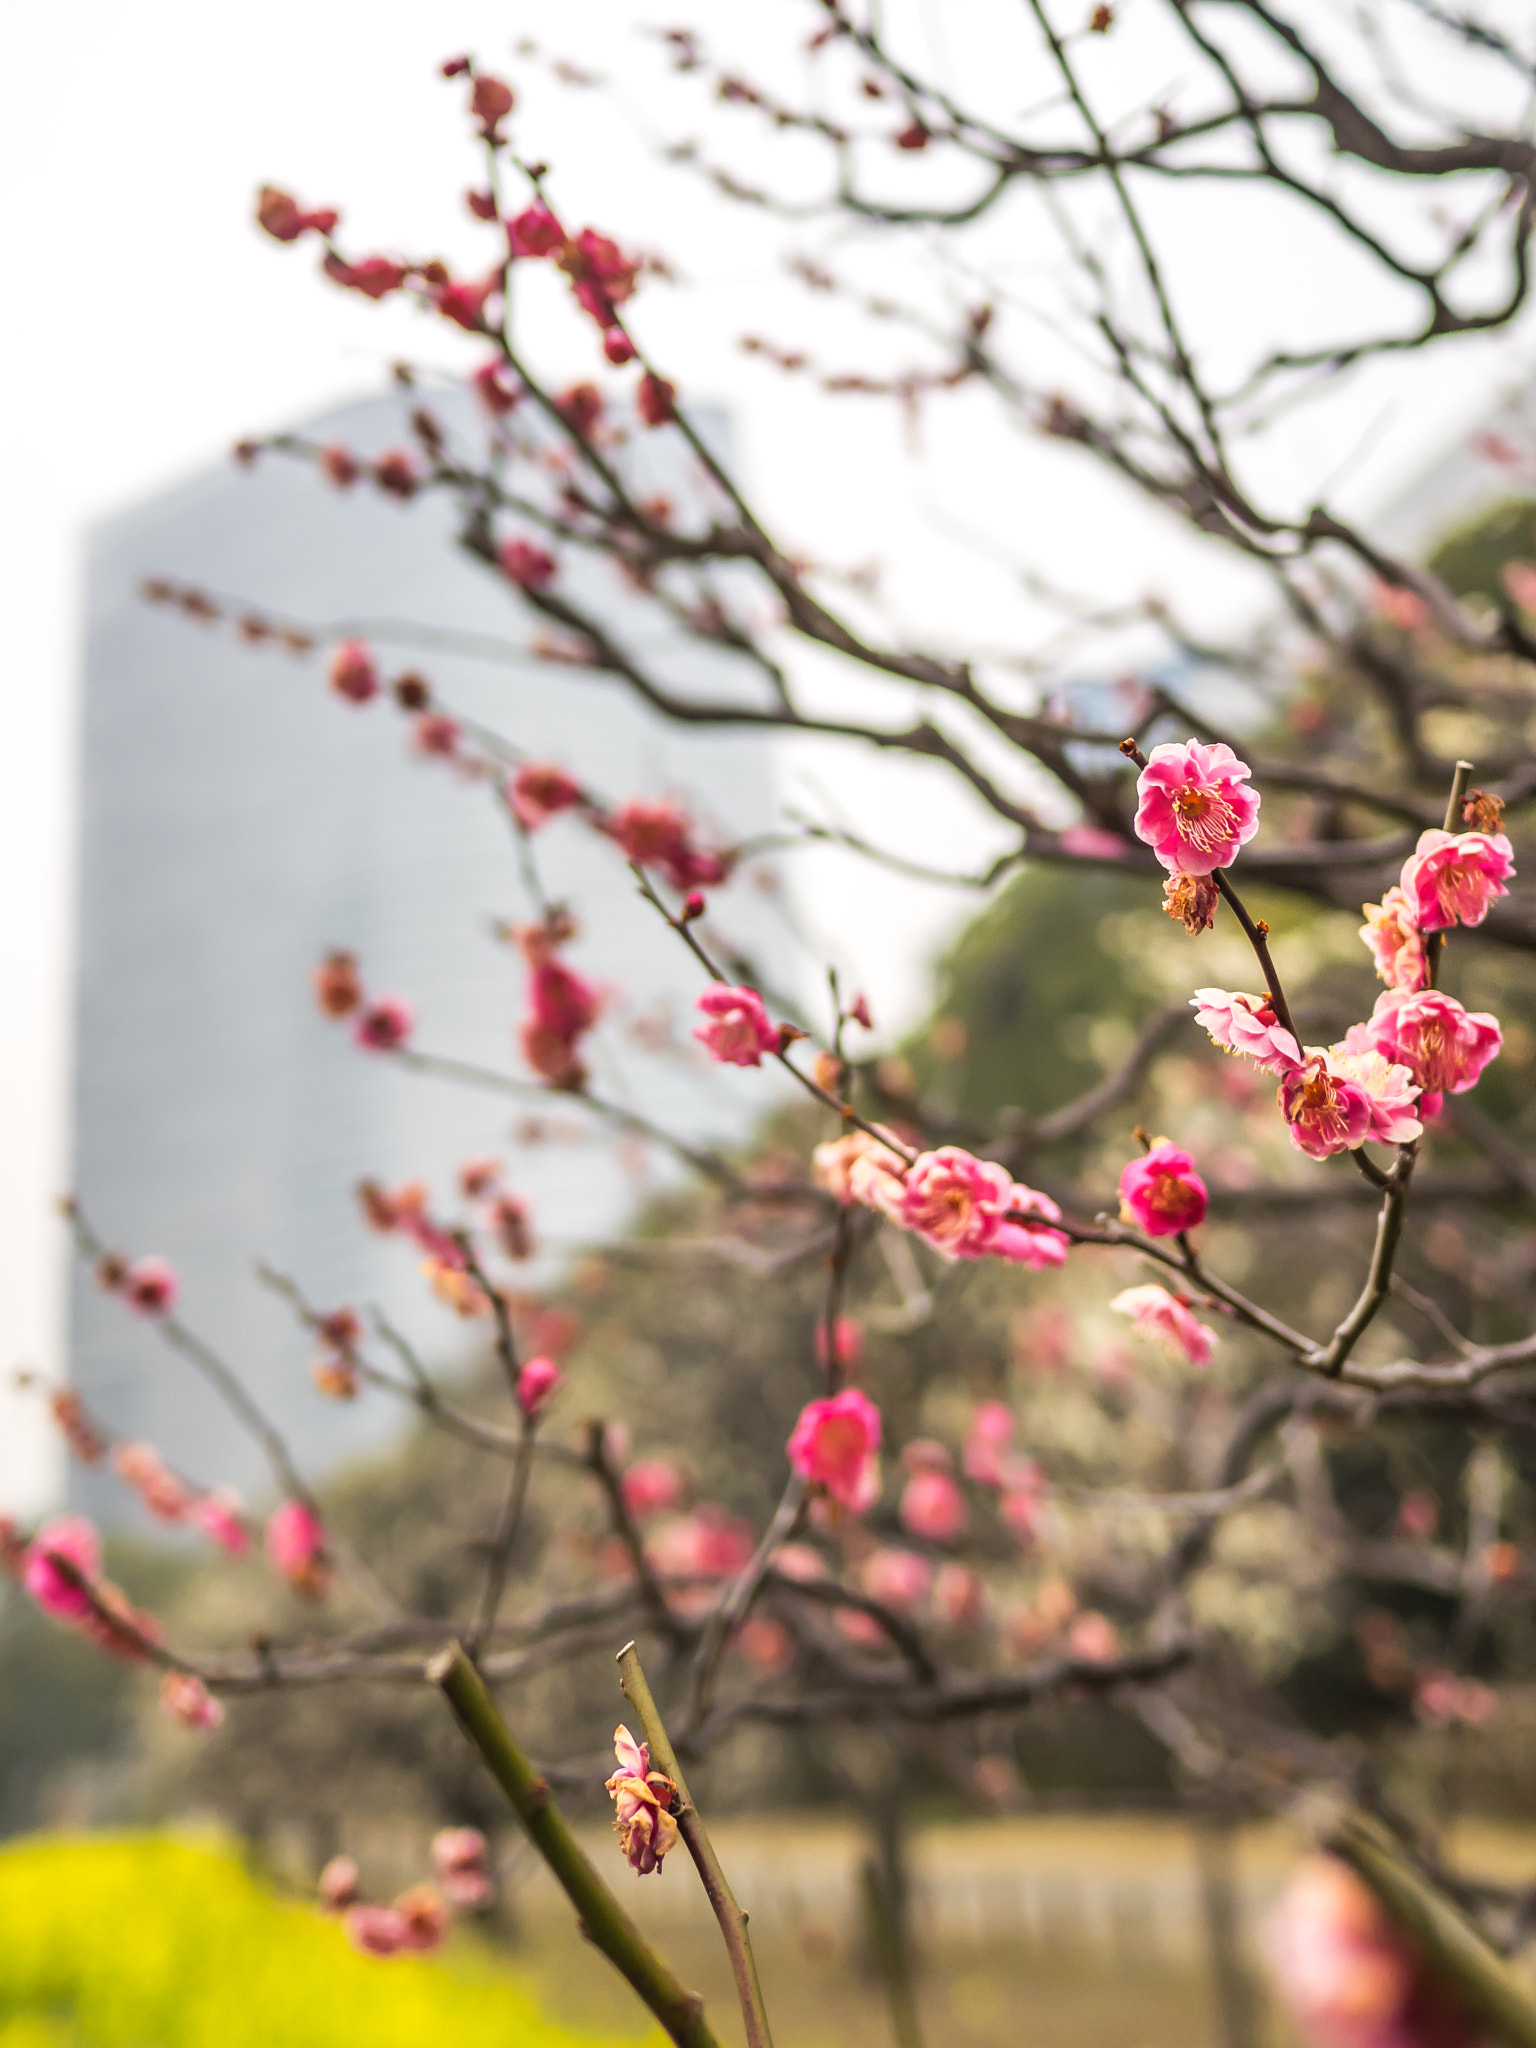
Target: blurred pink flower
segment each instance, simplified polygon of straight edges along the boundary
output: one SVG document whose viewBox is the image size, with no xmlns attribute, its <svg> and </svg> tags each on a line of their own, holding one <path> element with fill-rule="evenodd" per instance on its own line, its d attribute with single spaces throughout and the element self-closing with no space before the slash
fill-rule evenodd
<svg viewBox="0 0 1536 2048">
<path fill-rule="evenodd" d="M 1209 745 L 1194 740 L 1154 747 L 1139 777 L 1135 831 L 1167 869 L 1201 877 L 1231 864 L 1240 849 L 1258 830 L 1259 796 L 1244 785 L 1251 771 L 1224 743 Z"/>
<path fill-rule="evenodd" d="M 511 253 L 517 257 L 545 258 L 564 245 L 566 237 L 557 219 L 545 205 L 538 203 L 524 210 L 508 224 L 508 236 Z"/>
<path fill-rule="evenodd" d="M 930 1469 L 917 1471 L 904 1485 L 899 1506 L 899 1518 L 909 1534 L 937 1542 L 950 1542 L 961 1534 L 967 1526 L 968 1512 L 960 1487 L 948 1472 Z"/>
<path fill-rule="evenodd" d="M 118 1444 L 111 1453 L 111 1463 L 118 1476 L 138 1494 L 144 1505 L 155 1518 L 170 1524 L 180 1523 L 188 1517 L 195 1503 L 195 1496 L 168 1468 L 155 1448 L 146 1442 Z"/>
<path fill-rule="evenodd" d="M 350 1944 L 361 1953 L 377 1957 L 391 1957 L 405 1952 L 411 1947 L 411 1929 L 404 1915 L 394 1907 L 357 1903 L 345 1909 L 342 1918 L 343 1929 Z"/>
<path fill-rule="evenodd" d="M 683 1498 L 683 1478 L 676 1465 L 665 1458 L 637 1459 L 623 1474 L 621 1483 L 623 1498 L 631 1514 L 641 1518 L 675 1509 Z"/>
<path fill-rule="evenodd" d="M 516 1391 L 518 1403 L 524 1415 L 531 1418 L 539 1412 L 561 1381 L 562 1376 L 558 1367 L 553 1360 L 547 1357 L 535 1356 L 524 1363 L 518 1375 Z"/>
<path fill-rule="evenodd" d="M 99 1578 L 101 1567 L 101 1543 L 94 1525 L 82 1515 L 63 1515 L 44 1524 L 27 1549 L 22 1574 L 23 1587 L 39 1606 L 57 1618 L 74 1622 L 92 1618 L 92 1605 L 84 1591 L 70 1580 L 54 1560 L 59 1558 L 91 1583 Z"/>
<path fill-rule="evenodd" d="M 880 1488 L 878 1453 L 882 1438 L 880 1411 L 857 1388 L 848 1388 L 833 1397 L 812 1401 L 804 1407 L 787 1444 L 791 1466 L 805 1478 L 824 1486 L 831 1497 L 845 1507 L 859 1513 L 874 1503 Z"/>
<path fill-rule="evenodd" d="M 893 1217 L 901 1201 L 904 1162 L 898 1152 L 863 1130 L 855 1129 L 842 1137 L 816 1146 L 811 1157 L 814 1179 L 844 1206 L 857 1202 Z"/>
<path fill-rule="evenodd" d="M 508 781 L 507 799 L 519 824 L 527 831 L 535 830 L 553 817 L 580 804 L 584 800 L 581 788 L 564 770 L 552 764 L 524 763 Z"/>
<path fill-rule="evenodd" d="M 1432 829 L 1424 831 L 1402 871 L 1402 891 L 1415 910 L 1420 930 L 1431 932 L 1456 925 L 1479 926 L 1494 899 L 1509 894 L 1504 882 L 1515 873 L 1511 844 L 1505 835 L 1466 831 L 1458 834 Z"/>
<path fill-rule="evenodd" d="M 320 1872 L 317 1884 L 317 1894 L 322 1911 L 339 1912 L 357 1901 L 360 1889 L 360 1873 L 355 1860 L 348 1855 L 338 1855 L 331 1858 Z"/>
<path fill-rule="evenodd" d="M 654 1569 L 663 1575 L 715 1579 L 731 1576 L 740 1571 L 751 1558 L 755 1546 L 750 1526 L 715 1503 L 703 1503 L 690 1514 L 663 1524 L 647 1539 L 646 1554 Z"/>
<path fill-rule="evenodd" d="M 414 1024 L 414 1014 L 411 1004 L 401 997 L 386 996 L 367 1003 L 359 1013 L 354 1028 L 354 1039 L 359 1047 L 369 1052 L 388 1053 L 402 1050 L 407 1046 Z"/>
<path fill-rule="evenodd" d="M 1012 1411 L 1005 1402 L 993 1400 L 978 1403 L 973 1410 L 962 1458 L 963 1469 L 970 1478 L 984 1484 L 1001 1484 L 1003 1460 L 1014 1435 L 1015 1421 Z"/>
<path fill-rule="evenodd" d="M 503 542 L 498 549 L 498 558 L 508 579 L 525 591 L 540 591 L 555 578 L 558 567 L 556 559 L 548 550 L 520 535 Z"/>
<path fill-rule="evenodd" d="M 1179 1352 L 1193 1364 L 1202 1365 L 1209 1363 L 1216 1341 L 1215 1334 L 1193 1315 L 1186 1304 L 1156 1283 L 1147 1283 L 1121 1291 L 1110 1303 L 1112 1310 L 1129 1316 L 1141 1333 Z"/>
<path fill-rule="evenodd" d="M 201 1679 L 189 1673 L 169 1671 L 162 1678 L 159 1690 L 160 1703 L 166 1714 L 187 1728 L 202 1732 L 210 1731 L 221 1725 L 225 1717 L 223 1705 L 209 1692 Z"/>
<path fill-rule="evenodd" d="M 349 640 L 339 643 L 332 653 L 328 666 L 328 680 L 333 691 L 347 701 L 357 705 L 366 704 L 380 693 L 380 679 L 371 649 L 362 641 Z"/>
<path fill-rule="evenodd" d="M 1144 1156 L 1134 1157 L 1123 1170 L 1118 1183 L 1123 1215 L 1153 1237 L 1180 1234 L 1198 1225 L 1207 1213 L 1207 1191 L 1190 1155 L 1166 1139 L 1159 1139 Z"/>
<path fill-rule="evenodd" d="M 265 1530 L 265 1547 L 272 1566 L 306 1597 L 320 1598 L 328 1588 L 329 1576 L 326 1560 L 324 1530 L 317 1516 L 305 1502 L 290 1498 L 279 1505 L 268 1518 Z"/>
<path fill-rule="evenodd" d="M 779 1043 L 778 1032 L 769 1020 L 761 996 L 753 989 L 715 983 L 696 999 L 706 1021 L 694 1029 L 693 1035 L 717 1062 L 756 1067 L 764 1054 L 777 1051 Z"/>
<path fill-rule="evenodd" d="M 914 1552 L 890 1546 L 881 1546 L 870 1553 L 860 1564 L 858 1576 L 863 1589 L 871 1598 L 898 1609 L 915 1608 L 924 1600 L 932 1583 L 933 1567 L 928 1560 Z"/>
<path fill-rule="evenodd" d="M 1077 1615 L 1068 1630 L 1066 1647 L 1070 1656 L 1083 1662 L 1104 1663 L 1113 1660 L 1119 1653 L 1119 1635 L 1113 1624 L 1101 1613 L 1090 1610 Z"/>
<path fill-rule="evenodd" d="M 179 1295 L 179 1281 L 174 1269 L 166 1259 L 156 1256 L 147 1256 L 133 1262 L 128 1268 L 122 1284 L 122 1292 L 130 1308 L 141 1315 L 158 1316 L 172 1313 Z"/>
<path fill-rule="evenodd" d="M 1048 1227 L 1048 1222 L 1060 1221 L 1061 1210 L 1051 1198 L 1018 1182 L 1008 1188 L 1004 1213 L 988 1250 L 991 1254 L 1038 1271 L 1064 1264 L 1070 1242 L 1063 1232 Z"/>
<path fill-rule="evenodd" d="M 975 1257 L 991 1249 L 1012 1195 L 1012 1180 L 1005 1167 L 980 1160 L 958 1146 L 946 1146 L 920 1155 L 908 1171 L 901 1191 L 898 1218 L 948 1260 Z"/>
<path fill-rule="evenodd" d="M 450 1905 L 460 1910 L 477 1910 L 490 1904 L 495 1888 L 489 1865 L 489 1846 L 483 1832 L 471 1827 L 441 1829 L 432 1839 L 430 1852 L 434 1875 Z"/>
</svg>

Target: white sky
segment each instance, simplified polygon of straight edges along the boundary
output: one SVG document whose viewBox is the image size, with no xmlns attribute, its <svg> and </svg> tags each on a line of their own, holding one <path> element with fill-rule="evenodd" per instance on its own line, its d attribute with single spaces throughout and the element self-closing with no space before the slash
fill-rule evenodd
<svg viewBox="0 0 1536 2048">
<path fill-rule="evenodd" d="M 782 285 L 787 231 L 722 207 L 655 159 L 640 131 L 692 132 L 686 88 L 665 80 L 635 24 L 657 17 L 638 0 L 564 0 L 558 10 L 514 0 L 268 0 L 257 10 L 158 0 L 130 10 L 100 0 L 72 0 L 65 7 L 11 7 L 0 20 L 0 173 L 8 269 L 0 452 L 0 952 L 6 984 L 0 1011 L 0 1366 L 61 1363 L 62 1264 L 50 1199 L 66 1182 L 72 729 L 80 540 L 91 521 L 222 455 L 232 440 L 379 383 L 379 366 L 396 352 L 463 368 L 477 352 L 394 307 L 377 309 L 319 283 L 311 251 L 277 248 L 250 227 L 252 192 L 265 178 L 344 209 L 358 244 L 468 254 L 480 246 L 456 198 L 480 170 L 464 142 L 460 90 L 435 78 L 440 57 L 466 47 L 525 86 L 525 136 L 551 160 L 567 211 L 676 258 L 691 288 L 649 287 L 637 307 L 638 329 L 683 387 L 733 407 L 745 471 L 778 532 L 849 564 L 883 555 L 905 612 L 932 625 L 1017 631 L 1017 597 L 997 563 L 1037 559 L 1091 591 L 1174 587 L 1217 624 L 1252 596 L 1141 508 L 1110 497 L 1077 459 L 1027 441 L 999 440 L 983 407 L 958 401 L 914 477 L 883 407 L 820 405 L 739 353 L 734 338 L 751 327 L 794 342 L 807 302 Z M 1356 475 L 1356 497 L 1377 500 L 1481 406 L 1518 357 L 1511 340 L 1442 352 L 1431 376 L 1409 367 L 1381 377 L 1340 413 L 1269 448 L 1264 475 L 1300 489 L 1344 462 L 1369 427 L 1378 433 Z M 1170 226 L 1203 332 L 1240 328 L 1277 250 L 1218 209 Z M 793 0 L 701 0 L 678 16 L 765 68 L 802 39 L 817 13 Z M 1021 9 L 1005 0 L 904 0 L 942 69 L 964 66 L 961 34 L 1003 51 Z M 55 1481 L 53 1454 L 30 1413 L 0 1398 L 0 1508 L 30 1509 Z M 620 81 L 621 114 L 596 94 L 565 96 L 510 56 L 512 41 L 530 31 Z M 1103 82 L 1144 93 L 1149 59 L 1134 42 L 1150 0 L 1127 0 L 1125 33 L 1091 52 Z M 900 782 L 940 838 L 948 819 L 957 863 L 984 837 L 951 800 Z M 1043 255 L 1025 236 L 1001 250 L 1017 292 L 1050 294 Z M 537 309 L 538 351 L 585 349 L 572 373 L 591 374 L 592 342 Z M 1321 319 L 1332 312 L 1348 280 L 1321 265 L 1297 288 Z M 821 908 L 830 925 L 868 905 L 848 878 L 829 880 Z M 873 790 L 865 771 L 818 761 L 855 813 Z M 737 119 L 733 160 L 767 171 L 757 124 Z M 882 985 L 891 1009 L 909 1002 L 918 951 Z M 1039 79 L 1012 88 L 1001 55 L 993 73 L 1005 106 L 1039 98 Z M 983 535 L 997 560 L 978 569 L 956 535 Z M 923 932 L 935 934 L 953 906 L 937 899 Z M 828 360 L 853 340 L 831 322 Z"/>
</svg>

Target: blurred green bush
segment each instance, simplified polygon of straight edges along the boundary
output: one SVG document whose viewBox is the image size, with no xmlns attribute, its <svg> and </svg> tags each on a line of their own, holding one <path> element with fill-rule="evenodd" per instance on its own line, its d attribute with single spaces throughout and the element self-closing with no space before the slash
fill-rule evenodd
<svg viewBox="0 0 1536 2048">
<path fill-rule="evenodd" d="M 485 2048 L 564 2048 L 593 2042 L 544 2020 L 530 1991 L 464 1944 L 446 1961 L 372 1960 L 353 1953 L 338 1927 L 263 1890 L 228 1853 L 143 1834 L 91 1839 L 31 1840 L 0 1850 L 0 2048 L 351 2048 L 418 2048 L 426 2040 L 474 2040 Z"/>
</svg>

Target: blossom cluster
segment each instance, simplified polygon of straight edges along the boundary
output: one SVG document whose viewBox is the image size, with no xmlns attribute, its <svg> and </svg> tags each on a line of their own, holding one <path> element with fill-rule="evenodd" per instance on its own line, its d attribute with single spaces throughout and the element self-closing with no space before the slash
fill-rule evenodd
<svg viewBox="0 0 1536 2048">
<path fill-rule="evenodd" d="M 1317 1160 L 1371 1142 L 1411 1144 L 1442 1108 L 1444 1094 L 1469 1091 L 1502 1046 L 1502 1029 L 1491 1013 L 1473 1012 L 1432 985 L 1434 936 L 1455 925 L 1479 925 L 1515 870 L 1510 842 L 1498 831 L 1499 801 L 1478 791 L 1465 802 L 1465 831 L 1426 830 L 1383 901 L 1365 905 L 1362 935 L 1387 986 L 1367 1018 L 1330 1046 L 1301 1045 L 1283 1020 L 1274 995 L 1201 988 L 1192 1000 L 1197 1020 L 1221 1048 L 1249 1058 L 1278 1079 L 1278 1102 L 1294 1145 Z M 1136 829 L 1171 874 L 1199 879 L 1229 865 L 1257 829 L 1259 798 L 1244 786 L 1250 771 L 1227 747 L 1192 741 L 1155 747 L 1139 777 Z"/>
<path fill-rule="evenodd" d="M 444 1828 L 433 1837 L 430 1852 L 435 1882 L 412 1885 L 387 1905 L 366 1902 L 362 1897 L 361 1874 L 353 1857 L 337 1854 L 322 1869 L 316 1887 L 321 1913 L 339 1916 L 348 1941 L 362 1954 L 383 1958 L 432 1952 L 442 1944 L 449 1930 L 450 1910 L 481 1911 L 490 1904 L 496 1894 L 486 1838 L 477 1828 Z"/>
<path fill-rule="evenodd" d="M 894 1133 L 857 1129 L 814 1149 L 813 1168 L 817 1181 L 843 1204 L 856 1203 L 871 1208 L 902 1228 L 914 1232 L 949 1262 L 994 1256 L 1039 1270 L 1064 1264 L 1069 1239 L 1052 1226 L 1062 1218 L 1060 1208 L 1049 1196 L 1015 1181 L 1003 1166 L 977 1158 L 957 1145 L 911 1155 Z"/>
</svg>

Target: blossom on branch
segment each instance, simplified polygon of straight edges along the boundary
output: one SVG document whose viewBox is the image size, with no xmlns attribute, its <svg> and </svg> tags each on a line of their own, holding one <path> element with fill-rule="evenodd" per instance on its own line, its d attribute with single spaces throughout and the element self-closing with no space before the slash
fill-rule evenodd
<svg viewBox="0 0 1536 2048">
<path fill-rule="evenodd" d="M 625 1506 L 635 1518 L 644 1518 L 654 1514 L 669 1512 L 681 1504 L 684 1490 L 682 1476 L 672 1461 L 660 1458 L 638 1459 L 624 1471 L 621 1481 L 621 1491 Z"/>
<path fill-rule="evenodd" d="M 1341 1151 L 1357 1147 L 1372 1133 L 1373 1099 L 1361 1083 L 1346 1073 L 1330 1051 L 1308 1047 L 1306 1061 L 1283 1076 L 1277 1095 L 1293 1143 L 1310 1157 L 1321 1160 Z"/>
<path fill-rule="evenodd" d="M 1138 778 L 1138 805 L 1133 828 L 1167 870 L 1203 877 L 1229 865 L 1258 829 L 1259 795 L 1244 785 L 1251 771 L 1224 742 L 1208 745 L 1193 739 L 1184 743 L 1155 746 Z"/>
<path fill-rule="evenodd" d="M 89 1583 L 98 1579 L 102 1565 L 100 1538 L 93 1523 L 81 1515 L 63 1515 L 45 1523 L 26 1551 L 21 1584 L 38 1606 L 59 1620 L 77 1622 L 91 1618 L 91 1603 L 84 1589 L 60 1566 L 60 1559 Z"/>
<path fill-rule="evenodd" d="M 558 569 L 556 558 L 540 545 L 523 537 L 514 537 L 502 543 L 498 549 L 498 558 L 508 579 L 525 591 L 543 590 L 554 578 Z"/>
<path fill-rule="evenodd" d="M 509 222 L 507 231 L 510 253 L 515 257 L 541 258 L 549 256 L 564 246 L 566 239 L 564 231 L 554 214 L 541 202 L 524 210 Z"/>
<path fill-rule="evenodd" d="M 1415 1105 L 1420 1092 L 1407 1065 L 1393 1064 L 1375 1047 L 1350 1053 L 1342 1043 L 1328 1049 L 1331 1067 L 1359 1084 L 1370 1098 L 1370 1138 L 1382 1143 L 1401 1144 L 1411 1142 L 1423 1133 Z"/>
<path fill-rule="evenodd" d="M 208 1690 L 202 1680 L 190 1673 L 170 1670 L 161 1680 L 159 1695 L 162 1711 L 183 1726 L 199 1732 L 208 1732 L 221 1725 L 225 1717 L 223 1705 Z"/>
<path fill-rule="evenodd" d="M 1396 885 L 1385 893 L 1380 903 L 1361 905 L 1366 921 L 1359 935 L 1371 952 L 1378 976 L 1389 986 L 1414 992 L 1428 986 L 1428 964 L 1415 904 L 1404 890 Z"/>
<path fill-rule="evenodd" d="M 179 1279 L 169 1261 L 159 1256 L 146 1256 L 133 1262 L 128 1266 L 121 1283 L 122 1294 L 130 1309 L 143 1316 L 156 1317 L 167 1315 L 173 1311 L 179 1294 Z"/>
<path fill-rule="evenodd" d="M 648 370 L 642 377 L 636 393 L 636 406 L 640 419 L 649 428 L 656 428 L 676 419 L 676 390 L 673 383 Z"/>
<path fill-rule="evenodd" d="M 1178 1235 L 1198 1225 L 1206 1214 L 1208 1197 L 1205 1185 L 1195 1168 L 1192 1156 L 1166 1139 L 1159 1139 L 1144 1156 L 1135 1157 L 1120 1174 L 1119 1187 L 1123 1217 L 1136 1223 L 1151 1237 Z"/>
<path fill-rule="evenodd" d="M 431 1841 L 430 1852 L 434 1875 L 450 1905 L 461 1910 L 479 1910 L 490 1904 L 496 1888 L 489 1864 L 489 1847 L 485 1834 L 473 1827 L 440 1829 Z"/>
<path fill-rule="evenodd" d="M 699 995 L 697 1005 L 705 1020 L 692 1034 L 716 1062 L 748 1067 L 760 1066 L 763 1055 L 776 1052 L 780 1041 L 776 1027 L 770 1022 L 761 995 L 749 988 L 716 983 Z"/>
<path fill-rule="evenodd" d="M 962 1455 L 962 1466 L 968 1477 L 982 1484 L 997 1486 L 1003 1483 L 1005 1461 L 1015 1432 L 1015 1420 L 1012 1410 L 1004 1401 L 989 1400 L 978 1403 L 973 1410 Z"/>
<path fill-rule="evenodd" d="M 660 1869 L 665 1855 L 676 1845 L 679 1830 L 670 1810 L 677 1788 L 663 1773 L 651 1769 L 647 1745 L 638 1743 L 622 1723 L 615 1731 L 614 1742 L 618 1768 L 605 1783 L 615 1807 L 614 1825 L 625 1857 L 638 1874 L 644 1875 Z"/>
<path fill-rule="evenodd" d="M 1414 909 L 1421 931 L 1431 932 L 1457 925 L 1476 926 L 1482 923 L 1493 900 L 1509 894 L 1504 882 L 1515 873 L 1510 842 L 1505 835 L 1469 831 L 1456 834 L 1433 829 L 1424 831 L 1402 872 L 1402 891 Z"/>
<path fill-rule="evenodd" d="M 964 1533 L 968 1522 L 968 1510 L 960 1488 L 949 1471 L 933 1466 L 925 1466 L 913 1472 L 902 1490 L 898 1512 L 903 1527 L 912 1535 L 936 1542 L 951 1542 Z"/>
<path fill-rule="evenodd" d="M 1280 1075 L 1301 1064 L 1301 1049 L 1294 1036 L 1281 1025 L 1267 995 L 1254 995 L 1201 987 L 1190 1000 L 1198 1022 L 1220 1048 L 1253 1059 L 1265 1071 Z"/>
<path fill-rule="evenodd" d="M 880 1489 L 878 1453 L 883 1436 L 880 1412 L 857 1388 L 847 1388 L 836 1395 L 806 1404 L 786 1445 L 791 1467 L 805 1478 L 823 1486 L 833 1499 L 854 1512 L 862 1512 L 874 1503 Z"/>
<path fill-rule="evenodd" d="M 265 1545 L 270 1564 L 305 1598 L 319 1599 L 328 1591 L 330 1578 L 323 1527 L 312 1509 L 303 1501 L 291 1498 L 278 1506 L 266 1521 Z"/>
<path fill-rule="evenodd" d="M 355 290 L 372 300 L 379 301 L 399 289 L 404 284 L 407 273 L 405 266 L 383 256 L 370 256 L 353 265 L 334 254 L 328 254 L 321 265 L 326 276 L 343 288 Z"/>
<path fill-rule="evenodd" d="M 1421 1091 L 1420 1114 L 1435 1115 L 1441 1093 L 1465 1093 L 1475 1085 L 1483 1069 L 1502 1049 L 1502 1029 L 1492 1013 L 1467 1012 L 1457 999 L 1433 988 L 1413 993 L 1388 988 L 1378 998 L 1369 1021 L 1352 1027 L 1342 1044 L 1348 1052 L 1376 1049 L 1389 1061 L 1407 1067 Z"/>
<path fill-rule="evenodd" d="M 366 643 L 358 640 L 347 640 L 338 644 L 332 654 L 327 671 L 330 688 L 344 700 L 359 706 L 366 704 L 378 695 L 381 686 L 377 668 L 372 651 Z"/>
<path fill-rule="evenodd" d="M 359 1013 L 353 1032 L 355 1043 L 363 1050 L 375 1053 L 392 1053 L 406 1049 L 414 1024 L 414 1010 L 404 998 L 387 996 L 370 1001 Z"/>
<path fill-rule="evenodd" d="M 560 1383 L 562 1376 L 557 1365 L 549 1357 L 537 1356 L 527 1360 L 518 1374 L 516 1392 L 518 1404 L 524 1415 L 530 1419 L 538 1414 Z"/>
<path fill-rule="evenodd" d="M 337 226 L 340 216 L 335 209 L 304 210 L 290 194 L 271 186 L 263 186 L 259 192 L 256 215 L 258 225 L 272 238 L 284 243 L 296 241 L 308 231 L 328 236 Z"/>
<path fill-rule="evenodd" d="M 562 769 L 552 764 L 524 762 L 509 780 L 506 787 L 506 798 L 515 818 L 525 831 L 534 831 L 555 816 L 582 803 L 585 797 L 580 786 Z"/>
<path fill-rule="evenodd" d="M 1209 1364 L 1217 1340 L 1215 1334 L 1192 1314 L 1186 1302 L 1154 1282 L 1123 1289 L 1109 1304 L 1112 1310 L 1130 1317 L 1138 1331 L 1180 1354 L 1195 1365 Z"/>
</svg>

